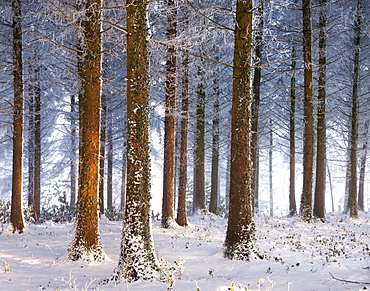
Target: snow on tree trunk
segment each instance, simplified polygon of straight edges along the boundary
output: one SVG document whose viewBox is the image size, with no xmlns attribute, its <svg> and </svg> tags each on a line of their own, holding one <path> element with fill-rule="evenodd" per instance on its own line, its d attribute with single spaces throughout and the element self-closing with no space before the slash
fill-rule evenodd
<svg viewBox="0 0 370 291">
<path fill-rule="evenodd" d="M 148 2 L 144 0 L 127 0 L 127 107 L 127 179 L 125 215 L 123 228 L 120 255 L 118 265 L 114 272 L 113 279 L 117 281 L 124 280 L 130 282 L 140 279 L 152 279 L 158 269 L 158 265 L 153 244 L 150 211 L 151 191 L 150 138 L 149 133 L 150 123 L 148 59 L 147 40 L 148 36 L 147 17 L 147 8 Z"/>
<path fill-rule="evenodd" d="M 245 260 L 250 260 L 253 254 L 257 252 L 257 248 L 255 244 L 255 224 L 253 220 L 253 194 L 252 185 L 253 173 L 251 159 L 251 105 L 253 101 L 251 90 L 252 66 L 252 0 L 238 0 L 236 4 L 236 14 L 235 37 L 233 78 L 232 109 L 231 142 L 231 154 L 229 200 L 230 198 L 229 214 L 224 253 L 225 257 L 232 259 Z"/>
</svg>

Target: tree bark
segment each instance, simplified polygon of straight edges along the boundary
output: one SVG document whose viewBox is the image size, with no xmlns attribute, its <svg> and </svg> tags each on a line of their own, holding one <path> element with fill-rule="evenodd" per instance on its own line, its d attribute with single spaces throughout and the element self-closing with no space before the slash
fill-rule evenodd
<svg viewBox="0 0 370 291">
<path fill-rule="evenodd" d="M 313 174 L 314 148 L 314 123 L 313 100 L 313 87 L 312 50 L 312 42 L 311 37 L 312 33 L 311 28 L 311 0 L 303 0 L 303 43 L 304 65 L 304 135 L 303 158 L 303 189 L 301 199 L 300 213 L 303 220 L 307 222 L 312 222 L 312 196 Z"/>
<path fill-rule="evenodd" d="M 78 140 L 77 133 L 77 124 L 75 116 L 77 104 L 75 96 L 72 93 L 70 101 L 71 102 L 70 107 L 70 115 L 71 113 L 70 120 L 70 175 L 70 186 L 71 190 L 70 195 L 70 207 L 74 207 L 76 203 L 77 183 L 77 138 Z"/>
<path fill-rule="evenodd" d="M 100 143 L 100 117 L 101 95 L 101 13 L 101 4 L 100 0 L 86 0 L 84 9 L 85 16 L 82 22 L 83 34 L 82 48 L 84 49 L 79 71 L 79 78 L 81 81 L 81 92 L 79 100 L 79 127 L 80 131 L 79 162 L 78 201 L 78 207 L 75 237 L 69 248 L 69 260 L 75 260 L 84 259 L 88 261 L 102 261 L 104 258 L 100 241 L 99 226 L 99 165 Z"/>
<path fill-rule="evenodd" d="M 290 106 L 289 139 L 290 167 L 289 190 L 289 216 L 293 216 L 297 214 L 295 184 L 295 166 L 296 160 L 295 129 L 296 95 L 296 56 L 295 47 L 293 43 L 292 52 L 292 73 L 290 83 Z"/>
<path fill-rule="evenodd" d="M 111 110 L 107 110 L 107 142 L 108 146 L 107 151 L 107 208 L 112 210 L 113 206 L 113 158 L 114 154 L 113 149 L 113 119 Z"/>
<path fill-rule="evenodd" d="M 12 191 L 11 214 L 10 221 L 13 233 L 22 233 L 25 228 L 22 205 L 23 186 L 22 188 L 23 178 L 23 174 L 22 170 L 23 164 L 23 110 L 24 104 L 23 79 L 22 36 L 22 28 L 21 1 L 19 0 L 12 1 L 13 21 L 13 84 L 14 94 L 13 117 L 13 153 L 12 176 Z"/>
<path fill-rule="evenodd" d="M 182 80 L 182 91 L 181 114 L 181 130 L 180 153 L 179 182 L 178 197 L 178 202 L 177 217 L 176 222 L 181 226 L 188 226 L 187 213 L 186 197 L 187 195 L 187 181 L 188 173 L 187 169 L 188 165 L 188 132 L 189 110 L 189 78 L 188 73 L 189 59 L 188 55 L 184 55 L 182 67 L 183 71 Z"/>
<path fill-rule="evenodd" d="M 102 93 L 101 98 L 101 107 L 100 130 L 100 146 L 99 169 L 99 204 L 100 214 L 104 214 L 105 210 L 105 194 L 104 196 L 105 190 L 105 171 L 106 149 L 106 143 L 107 121 L 107 114 L 106 112 L 107 108 L 107 104 L 106 95 Z"/>
<path fill-rule="evenodd" d="M 147 42 L 148 37 L 147 14 L 148 1 L 142 0 L 126 0 L 127 14 L 127 110 L 127 184 L 126 209 L 122 234 L 121 250 L 118 265 L 115 271 L 114 280 L 124 279 L 129 282 L 141 279 L 151 280 L 154 276 L 153 271 L 157 271 L 158 267 L 152 239 L 150 210 L 151 190 L 150 138 L 149 133 L 150 126 L 149 83 L 148 55 Z"/>
<path fill-rule="evenodd" d="M 163 180 L 162 218 L 161 225 L 162 227 L 167 228 L 173 226 L 174 220 L 175 179 L 175 135 L 176 121 L 175 122 L 176 111 L 176 50 L 171 46 L 167 48 L 166 76 L 165 99 L 165 126 L 164 149 Z M 166 0 L 166 4 L 168 9 L 167 30 L 167 40 L 171 41 L 176 37 L 177 25 L 176 19 L 177 15 L 177 8 L 174 0 Z"/>
<path fill-rule="evenodd" d="M 229 195 L 230 201 L 229 215 L 225 243 L 224 255 L 228 258 L 242 260 L 250 260 L 252 256 L 256 251 L 255 240 L 255 224 L 253 220 L 253 194 L 252 185 L 253 173 L 251 161 L 251 105 L 253 101 L 251 90 L 252 66 L 252 0 L 238 0 L 236 3 L 236 15 L 233 76 L 232 109 L 231 140 L 230 191 Z"/>
<path fill-rule="evenodd" d="M 326 0 L 321 0 L 320 3 L 321 7 L 319 19 L 319 25 L 320 29 L 319 34 L 319 59 L 318 102 L 317 125 L 317 145 L 316 168 L 316 180 L 314 204 L 314 216 L 322 220 L 325 220 L 325 208 L 326 168 Z"/>
<path fill-rule="evenodd" d="M 253 93 L 252 114 L 252 131 L 251 152 L 253 167 L 252 169 L 254 173 L 252 183 L 252 188 L 254 195 L 254 212 L 258 214 L 259 208 L 259 196 L 258 189 L 259 191 L 258 178 L 258 154 L 259 150 L 258 141 L 259 112 L 262 71 L 261 67 L 256 67 L 254 70 L 254 74 L 252 86 Z M 262 29 L 264 24 L 263 15 L 263 1 L 259 0 L 257 3 L 258 6 L 257 11 L 257 29 L 255 33 L 255 64 L 261 64 L 262 60 L 262 55 L 263 45 L 262 41 L 263 37 L 263 31 Z"/>
</svg>

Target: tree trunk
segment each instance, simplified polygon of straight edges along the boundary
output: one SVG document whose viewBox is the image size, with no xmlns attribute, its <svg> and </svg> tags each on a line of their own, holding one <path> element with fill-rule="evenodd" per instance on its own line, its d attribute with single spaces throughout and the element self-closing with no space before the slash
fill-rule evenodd
<svg viewBox="0 0 370 291">
<path fill-rule="evenodd" d="M 311 0 L 303 0 L 303 43 L 304 65 L 304 135 L 303 158 L 303 189 L 301 199 L 300 213 L 303 220 L 310 223 L 312 220 L 312 199 L 313 172 L 314 150 L 314 123 L 313 100 L 313 84 L 312 86 L 313 78 L 312 62 L 311 23 Z"/>
<path fill-rule="evenodd" d="M 364 132 L 363 139 L 364 139 L 363 143 L 361 160 L 360 169 L 359 187 L 358 198 L 358 209 L 362 211 L 364 211 L 364 189 L 365 181 L 366 163 L 367 157 L 368 141 L 369 125 L 370 119 L 367 119 L 364 126 Z"/>
<path fill-rule="evenodd" d="M 41 167 L 42 169 L 41 160 L 41 88 L 40 82 L 39 67 L 35 71 L 36 82 L 35 93 L 35 101 L 34 134 L 34 144 L 35 148 L 34 159 L 35 157 L 34 164 L 34 198 L 33 203 L 34 218 L 35 222 L 39 221 L 40 217 L 41 192 Z"/>
<path fill-rule="evenodd" d="M 269 184 L 270 202 L 270 216 L 273 217 L 274 215 L 274 210 L 273 212 L 274 207 L 273 198 L 273 157 L 273 123 L 271 119 L 270 120 L 270 138 L 269 157 Z"/>
<path fill-rule="evenodd" d="M 178 198 L 178 202 L 177 217 L 176 222 L 181 226 L 188 226 L 187 213 L 186 197 L 187 195 L 187 182 L 188 152 L 188 131 L 189 109 L 189 78 L 188 73 L 189 59 L 188 55 L 185 55 L 183 60 L 182 91 L 181 114 L 181 131 L 180 154 L 179 181 Z"/>
<path fill-rule="evenodd" d="M 196 142 L 195 146 L 194 175 L 194 212 L 196 212 L 199 210 L 204 211 L 206 210 L 205 191 L 205 99 L 204 78 L 204 74 L 203 70 L 199 67 L 200 82 L 198 86 L 197 96 L 196 115 Z"/>
<path fill-rule="evenodd" d="M 107 110 L 107 141 L 108 145 L 107 154 L 107 208 L 112 210 L 113 206 L 113 154 L 114 156 L 113 149 L 113 119 L 111 110 Z"/>
<path fill-rule="evenodd" d="M 104 214 L 105 210 L 105 197 L 104 193 L 105 191 L 104 187 L 105 185 L 104 181 L 105 175 L 105 171 L 106 149 L 106 144 L 107 118 L 107 114 L 106 112 L 107 108 L 107 104 L 106 95 L 102 93 L 101 100 L 101 116 L 100 123 L 101 121 L 100 128 L 100 146 L 99 169 L 99 204 L 100 214 Z"/>
<path fill-rule="evenodd" d="M 150 124 L 149 88 L 148 57 L 147 41 L 148 37 L 147 16 L 148 1 L 143 0 L 130 0 L 126 1 L 127 13 L 127 111 L 127 185 L 126 208 L 119 261 L 115 273 L 114 279 L 119 280 L 123 278 L 130 283 L 140 278 L 149 280 L 154 278 L 153 271 L 157 271 L 158 267 L 152 239 L 150 210 L 151 190 L 150 138 L 149 134 Z"/>
<path fill-rule="evenodd" d="M 295 78 L 296 70 L 296 56 L 295 47 L 293 43 L 292 52 L 292 72 L 290 86 L 290 108 L 289 143 L 290 161 L 289 196 L 289 216 L 293 216 L 297 214 L 295 184 L 295 175 L 296 177 L 295 170 L 296 157 L 295 132 L 295 123 L 296 101 L 296 76 Z"/>
<path fill-rule="evenodd" d="M 211 178 L 211 190 L 209 210 L 211 213 L 218 214 L 218 203 L 219 181 L 219 148 L 220 132 L 219 125 L 220 121 L 219 110 L 219 101 L 220 103 L 219 97 L 220 93 L 219 88 L 216 83 L 215 92 L 214 99 L 215 97 L 214 106 L 214 115 L 212 129 L 213 133 L 212 146 L 212 155 Z"/>
<path fill-rule="evenodd" d="M 100 143 L 100 117 L 101 95 L 101 37 L 100 33 L 101 29 L 101 4 L 100 0 L 87 0 L 85 3 L 85 17 L 82 22 L 83 36 L 82 46 L 84 50 L 82 54 L 81 66 L 78 71 L 81 82 L 81 92 L 79 100 L 79 123 L 80 135 L 79 158 L 78 208 L 75 237 L 69 249 L 69 259 L 73 260 L 84 259 L 88 261 L 99 261 L 104 260 L 100 239 L 99 228 L 99 165 Z"/>
<path fill-rule="evenodd" d="M 176 123 L 175 119 L 176 113 L 176 50 L 171 46 L 167 48 L 166 76 L 165 99 L 166 99 L 165 106 L 165 126 L 164 149 L 163 180 L 162 218 L 161 226 L 165 228 L 173 227 L 174 219 L 175 180 L 175 131 Z M 176 37 L 177 23 L 176 21 L 177 13 L 174 0 L 166 0 L 168 10 L 167 29 L 167 40 L 171 41 Z"/>
<path fill-rule="evenodd" d="M 357 160 L 358 144 L 358 140 L 359 98 L 359 84 L 360 56 L 361 34 L 361 0 L 358 0 L 358 3 L 356 7 L 354 29 L 355 34 L 354 45 L 354 68 L 353 77 L 352 100 L 351 127 L 350 155 L 350 169 L 349 192 L 349 204 L 350 216 L 354 218 L 358 217 L 358 203 L 357 180 Z"/>
<path fill-rule="evenodd" d="M 231 145 L 230 186 L 229 190 L 230 205 L 224 253 L 225 257 L 232 259 L 249 260 L 256 251 L 255 240 L 255 224 L 253 220 L 253 192 L 252 187 L 253 174 L 251 160 L 251 105 L 253 101 L 251 90 L 252 66 L 252 0 L 238 0 L 236 3 L 236 15 L 235 36 L 234 59 L 232 104 Z"/>
<path fill-rule="evenodd" d="M 322 220 L 325 220 L 325 208 L 326 168 L 326 0 L 321 0 L 320 3 L 321 7 L 319 19 L 319 25 L 320 29 L 319 34 L 319 59 L 318 102 L 317 125 L 317 145 L 316 168 L 316 180 L 314 206 L 314 216 Z"/>
<path fill-rule="evenodd" d="M 13 20 L 13 80 L 14 96 L 13 119 L 13 153 L 12 176 L 12 190 L 11 213 L 10 220 L 13 232 L 22 233 L 25 227 L 24 222 L 22 204 L 22 192 L 23 175 L 22 171 L 23 163 L 23 108 L 24 104 L 23 79 L 22 36 L 22 31 L 21 0 L 15 0 L 12 2 Z"/>
<path fill-rule="evenodd" d="M 253 167 L 253 173 L 252 188 L 254 195 L 254 212 L 258 213 L 259 209 L 258 176 L 258 153 L 259 149 L 258 142 L 258 136 L 259 114 L 260 99 L 261 83 L 262 71 L 261 67 L 256 67 L 254 70 L 254 74 L 252 88 L 253 92 L 252 115 L 252 131 L 251 152 Z M 258 7 L 256 15 L 258 23 L 257 25 L 257 29 L 255 33 L 255 64 L 261 64 L 262 60 L 262 53 L 263 45 L 262 41 L 263 35 L 263 30 L 262 30 L 264 22 L 263 17 L 263 1 L 259 0 L 257 3 Z"/>
<path fill-rule="evenodd" d="M 76 195 L 77 191 L 76 187 L 77 181 L 77 138 L 78 140 L 77 131 L 77 127 L 75 115 L 76 111 L 77 103 L 75 99 L 75 94 L 74 96 L 72 93 L 70 103 L 71 101 L 70 114 L 71 114 L 70 119 L 70 128 L 71 132 L 70 133 L 70 186 L 71 190 L 70 197 L 70 207 L 74 207 L 76 203 Z"/>
</svg>

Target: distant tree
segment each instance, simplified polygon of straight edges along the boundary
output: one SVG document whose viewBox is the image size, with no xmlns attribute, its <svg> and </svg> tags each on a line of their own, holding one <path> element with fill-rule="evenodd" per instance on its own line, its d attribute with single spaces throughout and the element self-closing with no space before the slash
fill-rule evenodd
<svg viewBox="0 0 370 291">
<path fill-rule="evenodd" d="M 175 139 L 176 117 L 176 72 L 177 68 L 176 63 L 176 52 L 174 47 L 171 44 L 167 49 L 166 56 L 167 60 L 166 62 L 165 107 L 165 125 L 164 148 L 163 171 L 163 189 L 162 212 L 162 220 L 161 224 L 163 228 L 168 228 L 172 226 L 174 222 L 175 175 Z M 166 0 L 166 5 L 168 10 L 167 19 L 167 40 L 171 42 L 176 37 L 177 29 L 177 6 L 174 0 Z"/>
<path fill-rule="evenodd" d="M 78 170 L 77 161 L 77 145 L 78 141 L 77 130 L 77 121 L 75 116 L 77 109 L 76 111 L 77 106 L 76 97 L 74 94 L 71 94 L 70 99 L 70 156 L 69 160 L 70 166 L 70 205 L 73 206 L 76 204 L 76 195 L 77 191 L 76 187 L 77 183 L 77 168 Z"/>
<path fill-rule="evenodd" d="M 149 132 L 150 125 L 149 86 L 148 50 L 147 46 L 148 32 L 148 22 L 147 15 L 148 1 L 142 0 L 127 0 L 126 5 L 127 15 L 126 19 L 127 27 L 127 172 L 126 205 L 120 255 L 118 265 L 114 272 L 113 280 L 119 281 L 123 279 L 130 282 L 140 279 L 153 279 L 153 272 L 158 271 L 158 266 L 152 238 L 150 210 L 151 212 L 151 187 L 150 183 L 151 179 L 150 139 Z"/>
<path fill-rule="evenodd" d="M 104 199 L 105 201 L 105 194 L 104 196 L 105 190 L 104 184 L 105 178 L 105 172 L 106 150 L 106 143 L 107 121 L 107 96 L 103 93 L 101 96 L 101 107 L 100 130 L 100 146 L 99 169 L 99 204 L 100 214 L 104 214 L 105 206 Z"/>
<path fill-rule="evenodd" d="M 85 259 L 91 261 L 100 261 L 104 259 L 100 238 L 98 221 L 99 203 L 98 197 L 99 179 L 100 128 L 101 84 L 101 4 L 100 0 L 87 0 L 82 8 L 84 12 L 84 18 L 82 22 L 82 34 L 81 48 L 84 50 L 80 54 L 81 58 L 78 73 L 81 84 L 81 92 L 79 98 L 79 127 L 80 135 L 79 158 L 78 210 L 77 216 L 75 237 L 69 248 L 69 259 L 74 260 Z"/>
<path fill-rule="evenodd" d="M 23 188 L 22 190 L 23 176 L 22 168 L 23 164 L 23 114 L 24 100 L 23 81 L 22 34 L 22 25 L 21 2 L 20 0 L 12 0 L 13 22 L 13 89 L 14 94 L 13 115 L 13 153 L 12 190 L 11 213 L 10 221 L 13 232 L 22 233 L 25 227 L 24 222 L 22 204 Z"/>
<path fill-rule="evenodd" d="M 311 0 L 303 0 L 303 43 L 304 65 L 304 134 L 303 157 L 303 189 L 301 199 L 300 213 L 303 220 L 307 222 L 312 221 L 312 201 L 313 170 L 314 150 L 314 123 L 313 100 L 313 76 L 312 53 L 312 45 L 311 12 Z"/>
<path fill-rule="evenodd" d="M 225 243 L 224 256 L 230 259 L 250 260 L 253 255 L 256 251 L 255 240 L 255 224 L 253 220 L 253 192 L 252 187 L 253 173 L 251 161 L 251 105 L 253 100 L 251 92 L 252 66 L 252 16 L 253 0 L 238 0 L 236 3 L 236 14 L 234 56 L 233 77 L 231 140 L 230 183 L 229 194 L 230 201 L 228 221 Z"/>
</svg>

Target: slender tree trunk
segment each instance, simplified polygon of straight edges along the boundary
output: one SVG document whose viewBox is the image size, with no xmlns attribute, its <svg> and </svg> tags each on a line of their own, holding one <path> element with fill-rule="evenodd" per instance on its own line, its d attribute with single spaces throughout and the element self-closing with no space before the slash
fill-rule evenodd
<svg viewBox="0 0 370 291">
<path fill-rule="evenodd" d="M 149 280 L 154 278 L 153 271 L 157 271 L 158 267 L 152 239 L 150 209 L 151 190 L 150 139 L 149 132 L 150 126 L 149 85 L 149 77 L 147 39 L 148 39 L 147 12 L 148 2 L 144 0 L 126 0 L 127 14 L 127 112 L 127 185 L 126 208 L 119 261 L 115 273 L 114 279 L 119 280 L 123 278 L 130 283 L 140 278 Z"/>
<path fill-rule="evenodd" d="M 314 151 L 314 123 L 313 100 L 313 76 L 312 63 L 311 18 L 311 0 L 303 0 L 303 43 L 304 65 L 304 135 L 303 158 L 303 189 L 301 199 L 301 206 L 300 211 L 302 219 L 307 222 L 312 222 L 312 200 L 313 171 Z"/>
<path fill-rule="evenodd" d="M 107 120 L 107 114 L 106 112 L 107 108 L 107 104 L 106 95 L 102 93 L 101 100 L 101 116 L 100 123 L 101 121 L 100 128 L 100 146 L 99 169 L 99 204 L 100 214 L 104 214 L 105 210 L 105 194 L 104 196 L 105 188 L 105 171 L 106 149 L 106 142 Z"/>
<path fill-rule="evenodd" d="M 204 78 L 204 74 L 203 70 L 199 67 L 200 82 L 198 86 L 197 98 L 196 113 L 196 135 L 194 175 L 194 212 L 197 212 L 199 210 L 204 211 L 206 210 L 205 191 L 205 99 Z"/>
<path fill-rule="evenodd" d="M 35 99 L 34 94 L 34 88 L 31 84 L 29 100 L 28 103 L 28 116 L 29 114 L 28 121 L 28 207 L 29 211 L 33 212 L 34 202 L 34 180 L 35 166 L 34 168 L 35 152 L 34 129 L 34 113 L 35 109 L 34 100 Z"/>
<path fill-rule="evenodd" d="M 218 203 L 219 181 L 219 148 L 220 132 L 219 125 L 220 121 L 219 110 L 219 101 L 220 103 L 219 97 L 220 91 L 219 93 L 219 88 L 216 84 L 214 99 L 215 97 L 214 106 L 214 115 L 212 129 L 213 133 L 212 146 L 212 155 L 211 178 L 211 190 L 209 210 L 211 213 L 218 214 Z"/>
<path fill-rule="evenodd" d="M 259 114 L 260 99 L 261 83 L 262 71 L 261 67 L 256 67 L 254 70 L 253 84 L 252 86 L 253 92 L 252 115 L 252 132 L 251 151 L 254 175 L 253 176 L 252 187 L 254 195 L 254 210 L 257 214 L 259 210 L 258 175 L 258 153 L 259 149 L 258 144 L 258 136 Z M 260 0 L 256 2 L 258 6 L 257 13 L 257 22 L 258 20 L 257 29 L 255 33 L 255 41 L 256 42 L 255 49 L 255 63 L 261 64 L 262 58 L 263 42 L 262 44 L 263 30 L 263 2 L 264 1 Z"/>
<path fill-rule="evenodd" d="M 13 86 L 14 90 L 13 125 L 13 153 L 12 176 L 12 191 L 11 214 L 10 220 L 13 232 L 22 233 L 25 227 L 23 215 L 22 202 L 23 188 L 22 190 L 23 176 L 22 170 L 23 164 L 23 110 L 24 104 L 23 79 L 22 36 L 22 31 L 21 0 L 15 0 L 12 2 L 13 20 Z"/>
<path fill-rule="evenodd" d="M 233 81 L 231 138 L 231 156 L 230 179 L 230 205 L 224 253 L 225 257 L 232 259 L 246 260 L 250 260 L 253 255 L 256 251 L 255 240 L 255 224 L 253 220 L 253 191 L 251 187 L 253 179 L 253 173 L 251 161 L 251 105 L 253 101 L 251 90 L 252 66 L 252 0 L 236 0 L 236 16 L 235 35 L 234 58 Z"/>
<path fill-rule="evenodd" d="M 189 78 L 188 73 L 189 59 L 188 55 L 185 55 L 183 60 L 182 91 L 181 114 L 181 131 L 180 154 L 179 183 L 178 196 L 177 223 L 181 226 L 188 226 L 187 215 L 187 207 L 186 203 L 187 189 L 187 182 L 188 152 L 188 131 L 189 109 Z"/>
<path fill-rule="evenodd" d="M 127 159 L 126 148 L 124 148 L 124 150 L 122 158 L 121 180 L 121 210 L 125 215 L 126 201 L 126 195 L 127 177 Z"/>
<path fill-rule="evenodd" d="M 350 216 L 354 218 L 358 217 L 358 203 L 357 180 L 357 163 L 358 141 L 358 126 L 359 112 L 358 114 L 359 106 L 359 84 L 360 56 L 361 34 L 361 0 L 358 0 L 356 8 L 355 20 L 354 27 L 355 36 L 354 43 L 354 68 L 353 77 L 352 100 L 351 127 L 350 155 L 350 169 L 349 192 L 349 204 Z"/>
<path fill-rule="evenodd" d="M 35 152 L 34 157 L 35 157 L 34 164 L 34 199 L 33 203 L 34 217 L 35 222 L 39 221 L 40 217 L 41 192 L 41 171 L 42 167 L 41 160 L 41 104 L 41 88 L 40 81 L 39 68 L 37 68 L 35 72 L 36 80 L 37 83 L 35 89 L 35 112 L 34 123 L 35 121 L 34 127 L 35 131 L 34 132 L 34 141 L 35 149 L 34 147 Z"/>
<path fill-rule="evenodd" d="M 108 145 L 107 154 L 107 208 L 112 210 L 113 206 L 113 153 L 113 122 L 111 112 L 109 109 L 107 112 L 107 141 Z"/>
<path fill-rule="evenodd" d="M 322 220 L 325 220 L 325 208 L 326 168 L 326 0 L 321 0 L 320 3 L 322 7 L 320 11 L 319 22 L 320 31 L 319 34 L 319 61 L 318 102 L 317 125 L 317 145 L 316 168 L 316 180 L 314 206 L 314 216 Z"/>
<path fill-rule="evenodd" d="M 364 126 L 364 132 L 363 139 L 364 139 L 363 143 L 361 160 L 360 167 L 359 189 L 358 200 L 358 208 L 360 211 L 364 211 L 364 189 L 365 181 L 366 163 L 367 157 L 368 141 L 369 125 L 370 119 L 367 119 Z"/>
<path fill-rule="evenodd" d="M 290 146 L 289 144 L 290 160 L 290 175 L 289 182 L 290 180 L 289 187 L 289 216 L 293 216 L 297 214 L 295 184 L 295 175 L 296 177 L 295 170 L 296 157 L 295 132 L 295 123 L 296 101 L 296 56 L 295 47 L 293 44 L 292 51 L 292 71 L 290 89 L 290 120 L 289 133 L 290 137 L 289 138 Z"/>
<path fill-rule="evenodd" d="M 168 228 L 172 226 L 174 222 L 174 210 L 175 188 L 175 134 L 176 122 L 175 120 L 176 110 L 176 51 L 173 47 L 168 47 L 167 52 L 166 75 L 166 87 L 165 126 L 164 149 L 163 180 L 162 218 L 161 224 L 163 228 Z M 171 41 L 176 37 L 177 25 L 176 19 L 177 15 L 177 8 L 174 0 L 166 0 L 167 8 L 169 9 L 168 14 L 168 18 L 167 39 Z"/>
<path fill-rule="evenodd" d="M 274 207 L 273 196 L 273 123 L 271 119 L 270 121 L 270 138 L 269 157 L 269 183 L 270 201 L 270 216 L 273 217 L 274 215 L 274 210 L 273 212 Z"/>
<path fill-rule="evenodd" d="M 79 123 L 80 135 L 79 158 L 78 207 L 75 237 L 69 249 L 69 259 L 72 260 L 84 259 L 90 261 L 99 261 L 104 260 L 100 239 L 99 228 L 99 165 L 100 143 L 100 117 L 101 95 L 101 13 L 101 4 L 100 0 L 86 0 L 84 8 L 85 16 L 82 22 L 83 32 L 83 39 L 82 46 L 84 50 L 82 54 L 83 56 L 79 70 L 79 77 L 81 81 L 81 92 L 79 100 Z"/>
<path fill-rule="evenodd" d="M 76 195 L 77 191 L 76 187 L 77 183 L 77 138 L 78 140 L 77 133 L 77 127 L 75 115 L 76 111 L 77 104 L 75 96 L 72 93 L 70 101 L 71 103 L 70 112 L 71 116 L 70 117 L 70 131 L 71 129 L 70 136 L 70 186 L 71 190 L 70 197 L 70 207 L 74 207 L 76 203 Z"/>
</svg>

